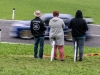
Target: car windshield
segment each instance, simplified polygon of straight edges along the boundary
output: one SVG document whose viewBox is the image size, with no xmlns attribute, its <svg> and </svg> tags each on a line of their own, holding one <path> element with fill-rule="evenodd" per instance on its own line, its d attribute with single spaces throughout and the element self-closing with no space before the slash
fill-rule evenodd
<svg viewBox="0 0 100 75">
<path fill-rule="evenodd" d="M 74 17 L 72 15 L 68 14 L 59 14 L 59 18 L 63 19 L 64 22 L 66 26 L 68 26 L 70 22 L 70 20 Z M 45 14 L 42 14 L 41 19 L 44 21 L 47 26 L 48 26 L 50 19 L 54 18 L 53 17 L 53 14 L 49 13 Z"/>
<path fill-rule="evenodd" d="M 62 18 L 60 19 L 64 19 L 63 20 L 66 26 L 67 24 L 67 27 L 69 23 L 69 19 L 67 18 Z M 49 22 L 51 18 L 47 18 L 49 19 L 44 20 L 45 23 L 48 27 L 49 23 Z"/>
</svg>

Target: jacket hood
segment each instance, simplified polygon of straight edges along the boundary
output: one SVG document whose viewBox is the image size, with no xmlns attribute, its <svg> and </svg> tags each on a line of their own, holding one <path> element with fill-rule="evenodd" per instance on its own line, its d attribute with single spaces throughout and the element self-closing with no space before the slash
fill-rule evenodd
<svg viewBox="0 0 100 75">
<path fill-rule="evenodd" d="M 59 20 L 59 18 L 57 17 L 55 17 L 51 20 L 55 22 Z"/>
<path fill-rule="evenodd" d="M 81 10 L 77 10 L 75 17 L 76 18 L 83 18 L 83 14 L 82 14 Z"/>
</svg>

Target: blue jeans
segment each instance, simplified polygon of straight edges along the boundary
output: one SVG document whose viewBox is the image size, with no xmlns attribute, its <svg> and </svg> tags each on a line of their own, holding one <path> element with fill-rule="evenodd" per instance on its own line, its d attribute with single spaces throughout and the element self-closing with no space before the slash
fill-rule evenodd
<svg viewBox="0 0 100 75">
<path fill-rule="evenodd" d="M 43 51 L 44 47 L 44 37 L 37 37 L 39 38 L 34 38 L 34 58 L 37 58 L 39 56 L 39 58 L 43 58 L 43 53 L 44 49 Z M 37 55 L 38 53 L 38 45 L 40 45 L 39 54 L 40 55 Z"/>
<path fill-rule="evenodd" d="M 84 47 L 85 37 L 73 37 L 73 42 L 75 46 L 75 42 L 76 40 L 77 43 L 76 54 L 76 58 L 77 60 L 78 52 L 78 48 L 79 50 L 79 58 L 82 58 L 83 56 Z M 75 48 L 74 46 L 74 51 L 75 49 Z"/>
</svg>

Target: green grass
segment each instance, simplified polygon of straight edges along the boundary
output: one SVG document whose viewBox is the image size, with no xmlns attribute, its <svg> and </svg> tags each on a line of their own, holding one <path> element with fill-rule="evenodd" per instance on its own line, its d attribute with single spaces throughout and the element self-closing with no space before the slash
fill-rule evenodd
<svg viewBox="0 0 100 75">
<path fill-rule="evenodd" d="M 0 55 L 33 55 L 33 46 L 35 45 L 31 44 L 14 44 L 4 43 L 0 43 Z M 84 52 L 85 54 L 96 53 L 100 52 L 100 48 L 98 47 L 87 47 L 85 46 Z M 64 46 L 65 51 L 65 55 L 68 56 L 72 56 L 73 54 L 73 46 Z M 49 55 L 50 55 L 51 51 L 51 45 L 49 45 L 45 44 L 44 49 L 44 54 Z"/>
<path fill-rule="evenodd" d="M 100 9 L 99 10 L 100 4 L 99 5 L 100 1 L 98 0 L 79 0 L 81 1 L 77 0 L 33 0 L 35 1 L 31 0 L 19 0 L 21 1 L 17 0 L 1 0 L 0 3 L 0 18 L 3 19 L 11 19 L 12 17 L 12 10 L 13 8 L 17 9 L 15 11 L 15 19 L 18 20 L 29 20 L 33 18 L 34 16 L 33 17 L 33 12 L 37 10 L 38 9 L 42 11 L 42 13 L 46 13 L 51 12 L 52 14 L 53 10 L 59 10 L 61 14 L 62 13 L 66 13 L 71 14 L 74 16 L 77 9 L 78 11 L 78 9 L 82 10 L 84 16 L 94 17 L 92 18 L 94 19 L 96 24 L 100 24 L 100 20 L 99 17 L 100 17 L 99 13 Z"/>
<path fill-rule="evenodd" d="M 0 43 L 0 75 L 100 75 L 100 56 L 91 56 L 83 57 L 83 61 L 81 62 L 73 62 L 73 46 L 64 46 L 65 55 L 66 57 L 64 62 L 62 62 L 59 60 L 50 62 L 50 58 L 38 59 L 34 59 L 33 56 L 33 45 L 21 44 L 11 44 L 5 43 L 7 44 Z M 100 24 L 100 17 L 99 13 L 100 9 L 100 1 L 98 0 L 60 0 L 0 0 L 0 19 L 4 19 L 11 20 L 12 16 L 12 9 L 15 8 L 15 20 L 32 20 L 30 19 L 34 18 L 33 13 L 35 11 L 38 9 L 42 11 L 42 13 L 49 13 L 54 11 L 52 10 L 59 10 L 61 14 L 62 13 L 65 13 L 72 14 L 74 17 L 76 10 L 80 9 L 81 10 L 82 10 L 84 16 L 94 17 L 92 18 L 94 19 L 96 24 Z M 85 45 L 84 54 L 87 54 L 96 53 L 100 52 L 100 48 L 98 47 L 86 47 Z M 44 54 L 46 55 L 50 55 L 51 51 L 51 46 L 49 45 L 45 45 L 44 50 Z"/>
<path fill-rule="evenodd" d="M 50 58 L 38 59 L 33 58 L 33 44 L 27 45 L 29 44 L 16 44 L 0 43 L 0 75 L 100 75 L 100 56 L 91 56 L 83 57 L 83 61 L 81 62 L 73 62 L 73 46 L 64 46 L 65 54 L 67 56 L 63 62 L 59 59 L 56 61 L 52 61 L 51 63 Z M 96 53 L 100 52 L 100 48 L 94 47 L 86 47 L 85 45 L 84 54 L 87 54 Z M 44 48 L 44 54 L 46 55 L 50 55 L 51 51 L 51 45 L 45 45 Z"/>
</svg>

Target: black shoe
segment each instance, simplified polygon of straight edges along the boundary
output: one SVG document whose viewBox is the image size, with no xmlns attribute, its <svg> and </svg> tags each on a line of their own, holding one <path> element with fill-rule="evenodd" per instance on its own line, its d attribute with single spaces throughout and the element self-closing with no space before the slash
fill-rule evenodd
<svg viewBox="0 0 100 75">
<path fill-rule="evenodd" d="M 80 58 L 79 61 L 82 61 L 82 58 Z"/>
<path fill-rule="evenodd" d="M 59 60 L 56 58 L 54 58 L 54 60 Z"/>
<path fill-rule="evenodd" d="M 37 58 L 39 57 L 35 57 L 33 58 Z"/>
<path fill-rule="evenodd" d="M 40 59 L 43 59 L 41 56 Z"/>
<path fill-rule="evenodd" d="M 76 56 L 76 60 L 77 62 L 77 58 Z"/>
<path fill-rule="evenodd" d="M 60 61 L 64 61 L 66 60 L 62 60 Z"/>
</svg>

